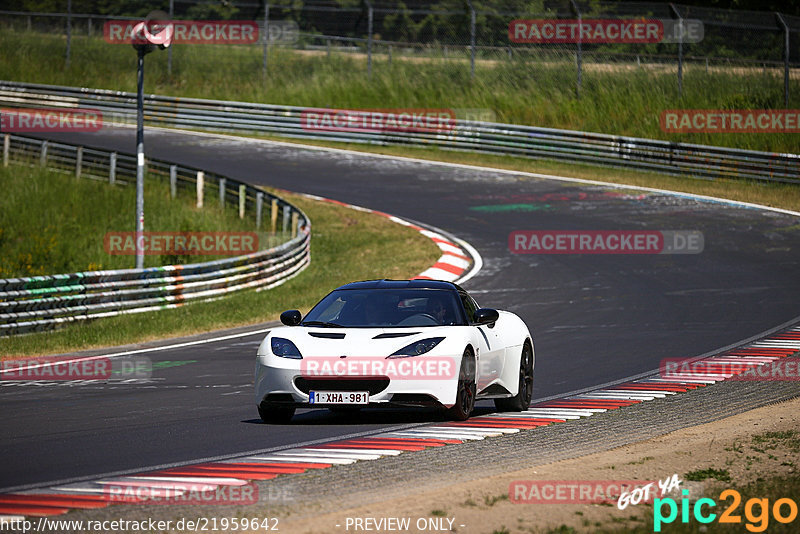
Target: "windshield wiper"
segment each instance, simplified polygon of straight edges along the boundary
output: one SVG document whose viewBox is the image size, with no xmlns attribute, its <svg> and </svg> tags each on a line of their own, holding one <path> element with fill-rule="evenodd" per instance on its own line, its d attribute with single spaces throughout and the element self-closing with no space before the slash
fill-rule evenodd
<svg viewBox="0 0 800 534">
<path fill-rule="evenodd" d="M 336 327 L 343 328 L 343 326 L 332 322 L 318 321 L 306 321 L 301 323 L 301 326 L 313 326 L 332 327 Z"/>
</svg>

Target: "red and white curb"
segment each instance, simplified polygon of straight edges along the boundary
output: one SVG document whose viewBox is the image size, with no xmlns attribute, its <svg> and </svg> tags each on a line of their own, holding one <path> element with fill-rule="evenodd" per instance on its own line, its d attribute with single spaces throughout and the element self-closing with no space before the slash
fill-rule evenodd
<svg viewBox="0 0 800 534">
<path fill-rule="evenodd" d="M 379 211 L 315 195 L 300 193 L 303 197 L 335 204 L 352 209 L 382 216 L 394 222 L 414 229 L 430 239 L 441 249 L 442 255 L 432 266 L 413 278 L 416 279 L 427 279 L 449 281 L 461 284 L 476 274 L 482 266 L 482 259 L 478 252 L 470 245 L 462 240 L 455 238 L 451 239 L 441 233 L 427 229 L 396 216 Z"/>
<path fill-rule="evenodd" d="M 21 517 L 60 515 L 72 509 L 95 509 L 117 504 L 147 504 L 149 498 L 137 496 L 143 493 L 153 498 L 169 496 L 178 502 L 182 494 L 189 492 L 216 491 L 220 488 L 243 486 L 251 481 L 268 480 L 276 477 L 391 456 L 513 433 L 591 416 L 600 413 L 696 389 L 731 378 L 734 373 L 704 375 L 694 373 L 684 378 L 646 377 L 596 389 L 588 392 L 548 400 L 532 405 L 527 411 L 502 413 L 474 417 L 466 421 L 438 423 L 366 436 L 335 440 L 330 442 L 227 460 L 176 467 L 149 472 L 0 495 L 0 520 L 10 521 Z M 736 363 L 735 369 L 753 365 L 770 364 L 800 351 L 800 326 L 795 326 L 698 361 L 714 363 Z M 108 491 L 111 487 L 143 490 L 122 499 Z"/>
</svg>

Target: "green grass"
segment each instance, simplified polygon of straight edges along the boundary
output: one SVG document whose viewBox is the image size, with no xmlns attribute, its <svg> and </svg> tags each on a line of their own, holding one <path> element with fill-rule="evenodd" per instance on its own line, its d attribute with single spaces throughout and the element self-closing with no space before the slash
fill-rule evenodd
<svg viewBox="0 0 800 534">
<path fill-rule="evenodd" d="M 0 278 L 22 277 L 93 270 L 134 268 L 135 256 L 110 254 L 104 249 L 104 236 L 109 232 L 132 232 L 135 228 L 135 189 L 131 187 L 115 187 L 99 181 L 84 178 L 78 179 L 68 174 L 20 165 L 0 168 L 0 257 Z M 198 210 L 191 194 L 180 190 L 176 199 L 171 199 L 168 185 L 163 180 L 145 178 L 145 229 L 152 232 L 231 231 L 251 232 L 256 230 L 253 217 L 239 219 L 236 208 L 231 205 L 223 212 L 216 202 Z M 212 261 L 225 256 L 172 255 L 145 255 L 145 266 Z M 266 232 L 259 232 L 260 249 L 285 241 L 285 236 L 271 236 Z"/>
<path fill-rule="evenodd" d="M 414 230 L 394 223 L 383 217 L 281 192 L 282 196 L 302 209 L 312 219 L 311 265 L 295 278 L 278 287 L 262 292 L 244 291 L 214 302 L 192 304 L 174 310 L 117 317 L 73 325 L 68 328 L 47 333 L 33 334 L 0 339 L 0 358 L 15 356 L 49 354 L 96 347 L 110 346 L 201 332 L 277 319 L 280 312 L 292 308 L 306 310 L 334 287 L 355 280 L 386 278 L 402 279 L 416 275 L 431 265 L 440 256 L 440 251 L 431 241 Z"/>
<path fill-rule="evenodd" d="M 760 445 L 765 449 L 769 450 L 778 448 L 791 450 L 796 452 L 800 452 L 800 432 L 789 430 L 785 431 L 773 432 L 768 432 L 761 434 L 753 435 L 752 442 Z"/>
<path fill-rule="evenodd" d="M 501 494 L 494 496 L 487 496 L 489 495 L 484 496 L 484 504 L 488 507 L 494 506 L 498 502 L 508 500 L 508 494 Z"/>
<path fill-rule="evenodd" d="M 753 134 L 665 134 L 658 125 L 661 112 L 668 109 L 783 109 L 783 82 L 777 71 L 716 69 L 707 74 L 701 67 L 686 66 L 683 95 L 679 98 L 675 73 L 661 68 L 626 69 L 608 65 L 586 65 L 581 99 L 574 98 L 574 65 L 567 61 L 561 63 L 515 60 L 477 60 L 475 79 L 470 78 L 468 64 L 461 60 L 395 57 L 390 66 L 385 56 L 375 56 L 372 79 L 367 76 L 365 56 L 296 51 L 273 47 L 270 51 L 268 76 L 262 76 L 260 46 L 176 45 L 173 51 L 173 73 L 167 74 L 167 53 L 156 52 L 146 58 L 145 89 L 147 93 L 306 106 L 342 108 L 404 108 L 492 109 L 499 121 L 505 122 L 763 150 L 797 152 L 796 134 L 769 133 Z M 0 79 L 135 91 L 135 56 L 129 45 L 108 45 L 100 37 L 73 36 L 71 67 L 65 68 L 63 57 L 65 42 L 62 36 L 29 33 L 9 28 L 0 33 L 0 49 L 15 51 L 0 55 Z M 800 93 L 797 79 L 791 80 L 789 109 L 800 107 Z"/>
<path fill-rule="evenodd" d="M 690 471 L 684 475 L 684 479 L 690 481 L 703 481 L 709 479 L 715 479 L 721 481 L 729 482 L 731 479 L 729 471 L 725 469 L 720 469 L 709 468 L 707 469 Z"/>
</svg>

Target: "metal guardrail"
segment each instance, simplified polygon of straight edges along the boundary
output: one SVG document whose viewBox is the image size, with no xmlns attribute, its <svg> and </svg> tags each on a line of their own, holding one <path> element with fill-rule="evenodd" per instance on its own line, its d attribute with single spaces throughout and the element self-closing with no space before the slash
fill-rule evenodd
<svg viewBox="0 0 800 534">
<path fill-rule="evenodd" d="M 727 178 L 800 183 L 800 154 L 774 153 L 603 134 L 478 121 L 457 120 L 452 130 L 435 132 L 339 131 L 310 130 L 304 127 L 301 117 L 303 107 L 146 95 L 145 100 L 145 124 L 168 127 L 268 134 L 295 138 L 389 145 L 435 146 L 444 149 L 559 160 L 709 178 Z M 135 124 L 135 93 L 0 81 L 0 105 L 7 107 L 91 108 L 102 112 L 104 124 Z"/>
<path fill-rule="evenodd" d="M 255 212 L 255 228 L 261 228 L 264 202 L 269 201 L 270 231 L 275 233 L 282 218 L 282 230 L 289 239 L 280 245 L 248 254 L 208 262 L 137 269 L 107 270 L 0 280 L 0 336 L 51 329 L 70 322 L 180 307 L 184 303 L 212 300 L 235 291 L 251 288 L 262 290 L 279 285 L 302 271 L 310 262 L 310 221 L 302 211 L 283 199 L 227 177 L 153 159 L 147 161 L 148 180 L 160 177 L 169 181 L 172 196 L 187 188 L 202 201 L 204 189 L 215 183 L 221 206 L 238 204 L 239 216 Z M 6 134 L 3 138 L 3 161 L 6 166 L 10 161 L 45 166 L 73 173 L 80 178 L 92 178 L 123 185 L 135 183 L 136 161 L 134 156 Z"/>
</svg>

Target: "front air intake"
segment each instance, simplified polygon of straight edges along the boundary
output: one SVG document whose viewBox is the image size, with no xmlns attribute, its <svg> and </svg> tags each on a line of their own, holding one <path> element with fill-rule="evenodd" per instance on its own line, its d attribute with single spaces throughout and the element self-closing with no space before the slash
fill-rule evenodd
<svg viewBox="0 0 800 534">
<path fill-rule="evenodd" d="M 375 395 L 383 391 L 390 385 L 390 377 L 380 376 L 375 377 L 351 378 L 340 378 L 336 377 L 326 378 L 315 378 L 297 377 L 294 382 L 297 389 L 306 394 L 313 390 L 316 391 L 367 391 L 371 395 Z"/>
</svg>

